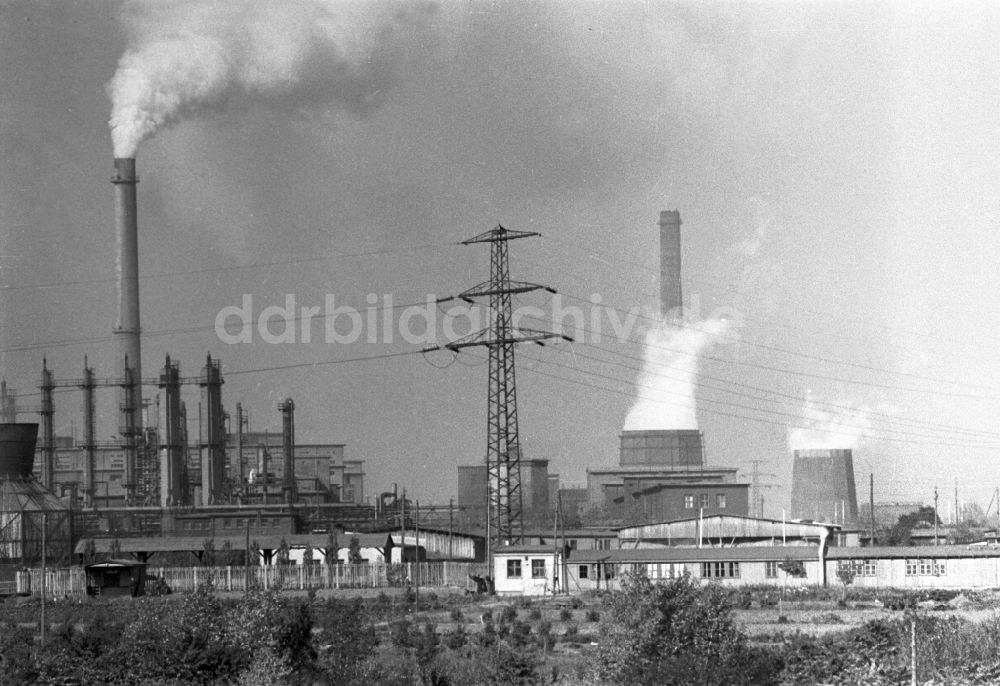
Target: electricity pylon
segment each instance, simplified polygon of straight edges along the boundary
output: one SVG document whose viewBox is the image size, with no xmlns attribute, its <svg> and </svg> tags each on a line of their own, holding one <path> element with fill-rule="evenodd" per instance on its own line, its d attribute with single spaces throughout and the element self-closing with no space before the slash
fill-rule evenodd
<svg viewBox="0 0 1000 686">
<path fill-rule="evenodd" d="M 523 535 L 522 500 L 520 469 L 520 452 L 516 401 L 515 344 L 531 341 L 543 346 L 545 340 L 557 338 L 572 341 L 568 336 L 540 330 L 514 327 L 512 321 L 511 295 L 543 290 L 556 294 L 551 287 L 510 280 L 507 241 L 541 235 L 535 232 L 511 231 L 499 226 L 465 241 L 463 245 L 491 243 L 491 280 L 479 284 L 456 296 L 439 299 L 439 303 L 457 298 L 470 302 L 476 297 L 489 298 L 489 326 L 436 349 L 444 348 L 456 352 L 468 347 L 486 347 L 489 351 L 488 440 L 486 460 L 487 472 L 487 557 L 491 562 L 494 547 L 521 543 Z"/>
</svg>

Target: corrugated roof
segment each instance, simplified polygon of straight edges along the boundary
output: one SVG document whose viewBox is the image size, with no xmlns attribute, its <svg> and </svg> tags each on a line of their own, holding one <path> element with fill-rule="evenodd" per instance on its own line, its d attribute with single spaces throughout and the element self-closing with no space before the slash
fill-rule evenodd
<svg viewBox="0 0 1000 686">
<path fill-rule="evenodd" d="M 246 536 L 224 537 L 185 537 L 167 536 L 165 537 L 138 537 L 117 539 L 120 551 L 124 553 L 187 552 L 202 552 L 206 540 L 211 540 L 215 551 L 222 551 L 227 542 L 230 550 L 246 550 Z M 250 536 L 251 547 L 255 544 L 263 549 L 278 550 L 283 539 L 289 547 L 302 547 L 325 548 L 329 540 L 329 536 L 325 534 L 300 534 L 296 535 L 276 535 Z M 375 534 L 362 533 L 339 535 L 337 541 L 339 549 L 349 547 L 352 538 L 356 535 L 362 548 L 377 548 L 384 549 L 389 541 L 388 534 Z M 116 539 L 104 538 L 94 538 L 94 550 L 98 553 L 108 553 Z M 76 544 L 75 553 L 80 554 L 85 553 L 89 539 L 82 539 Z"/>
<path fill-rule="evenodd" d="M 925 546 L 891 547 L 887 546 L 865 547 L 832 547 L 828 549 L 827 558 L 831 560 L 846 559 L 904 559 L 927 558 L 986 558 L 993 557 L 1000 558 L 1000 548 L 991 546 L 986 547 L 980 546 L 971 547 L 967 546 L 944 545 L 936 546 Z"/>
<path fill-rule="evenodd" d="M 554 549 L 552 545 L 513 545 L 499 547 L 493 550 L 493 556 L 499 556 L 506 555 L 527 554 L 553 553 Z"/>
<path fill-rule="evenodd" d="M 609 562 L 618 564 L 639 563 L 665 563 L 719 561 L 781 561 L 787 558 L 794 560 L 818 560 L 818 550 L 817 546 L 747 546 L 742 547 L 708 548 L 684 548 L 680 547 L 625 549 L 609 551 L 573 551 L 568 559 L 570 563 L 582 563 Z"/>
</svg>

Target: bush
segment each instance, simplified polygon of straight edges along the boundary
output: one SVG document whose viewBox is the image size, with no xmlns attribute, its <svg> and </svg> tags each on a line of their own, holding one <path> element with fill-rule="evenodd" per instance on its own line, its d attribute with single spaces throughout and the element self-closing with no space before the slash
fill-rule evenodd
<svg viewBox="0 0 1000 686">
<path fill-rule="evenodd" d="M 454 622 L 464 622 L 464 616 L 460 608 L 454 608 L 449 612 L 450 619 Z"/>
<path fill-rule="evenodd" d="M 587 622 L 598 622 L 600 619 L 600 612 L 594 609 L 589 609 L 585 614 L 585 618 Z"/>
<path fill-rule="evenodd" d="M 509 605 L 502 608 L 499 619 L 500 623 L 510 623 L 517 619 L 517 609 L 513 606 Z"/>
<path fill-rule="evenodd" d="M 570 607 L 573 609 L 580 609 L 583 605 L 583 600 L 577 596 L 573 596 L 570 600 Z"/>
<path fill-rule="evenodd" d="M 540 608 L 532 608 L 529 612 L 529 619 L 535 621 L 541 620 L 542 616 L 542 612 Z"/>
<path fill-rule="evenodd" d="M 567 608 L 560 609 L 559 617 L 560 621 L 566 622 L 572 620 L 573 614 L 571 610 Z"/>
<path fill-rule="evenodd" d="M 454 650 L 458 650 L 466 645 L 468 637 L 463 625 L 459 624 L 451 631 L 445 634 L 444 642 L 447 648 Z"/>
<path fill-rule="evenodd" d="M 579 627 L 575 624 L 570 624 L 565 627 L 565 630 L 561 638 L 563 642 L 579 642 Z"/>
<path fill-rule="evenodd" d="M 652 584 L 645 576 L 626 574 L 621 579 L 622 590 L 610 596 L 606 604 L 600 644 L 590 661 L 595 678 L 602 683 L 655 684 L 691 684 L 741 686 L 777 684 L 781 669 L 780 657 L 749 646 L 746 637 L 734 624 L 729 593 L 717 584 L 700 585 L 686 575 L 663 584 Z"/>
</svg>

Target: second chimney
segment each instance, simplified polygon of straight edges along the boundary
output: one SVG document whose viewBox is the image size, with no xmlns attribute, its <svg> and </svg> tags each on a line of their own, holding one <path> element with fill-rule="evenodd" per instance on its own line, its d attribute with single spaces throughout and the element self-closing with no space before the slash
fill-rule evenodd
<svg viewBox="0 0 1000 686">
<path fill-rule="evenodd" d="M 660 312 L 664 320 L 680 319 L 683 315 L 683 304 L 681 278 L 681 239 L 680 235 L 681 219 L 678 210 L 665 210 L 660 213 L 659 225 L 660 229 Z"/>
</svg>

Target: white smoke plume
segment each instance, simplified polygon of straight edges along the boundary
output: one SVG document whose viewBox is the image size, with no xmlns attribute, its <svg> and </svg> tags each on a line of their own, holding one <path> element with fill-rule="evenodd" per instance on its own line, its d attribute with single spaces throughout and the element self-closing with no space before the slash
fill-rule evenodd
<svg viewBox="0 0 1000 686">
<path fill-rule="evenodd" d="M 331 102 L 361 115 L 378 106 L 400 60 L 395 30 L 416 20 L 431 7 L 425 4 L 394 5 L 386 3 L 333 0 L 134 0 L 126 5 L 124 20 L 131 42 L 107 88 L 113 105 L 110 122 L 115 157 L 133 157 L 140 143 L 167 125 L 213 110 L 263 102 L 286 109 Z"/>
<path fill-rule="evenodd" d="M 639 397 L 628 413 L 624 426 L 624 431 L 698 429 L 694 390 L 698 369 L 699 355 L 709 346 L 721 339 L 729 330 L 729 323 L 723 319 L 709 319 L 699 322 L 681 325 L 675 322 L 662 322 L 646 334 L 643 371 L 639 383 Z"/>
<path fill-rule="evenodd" d="M 830 411 L 820 409 L 812 399 L 808 396 L 801 410 L 802 418 L 799 426 L 788 428 L 788 442 L 790 451 L 816 449 L 820 450 L 853 449 L 871 428 L 870 409 L 837 402 L 837 408 Z"/>
</svg>

